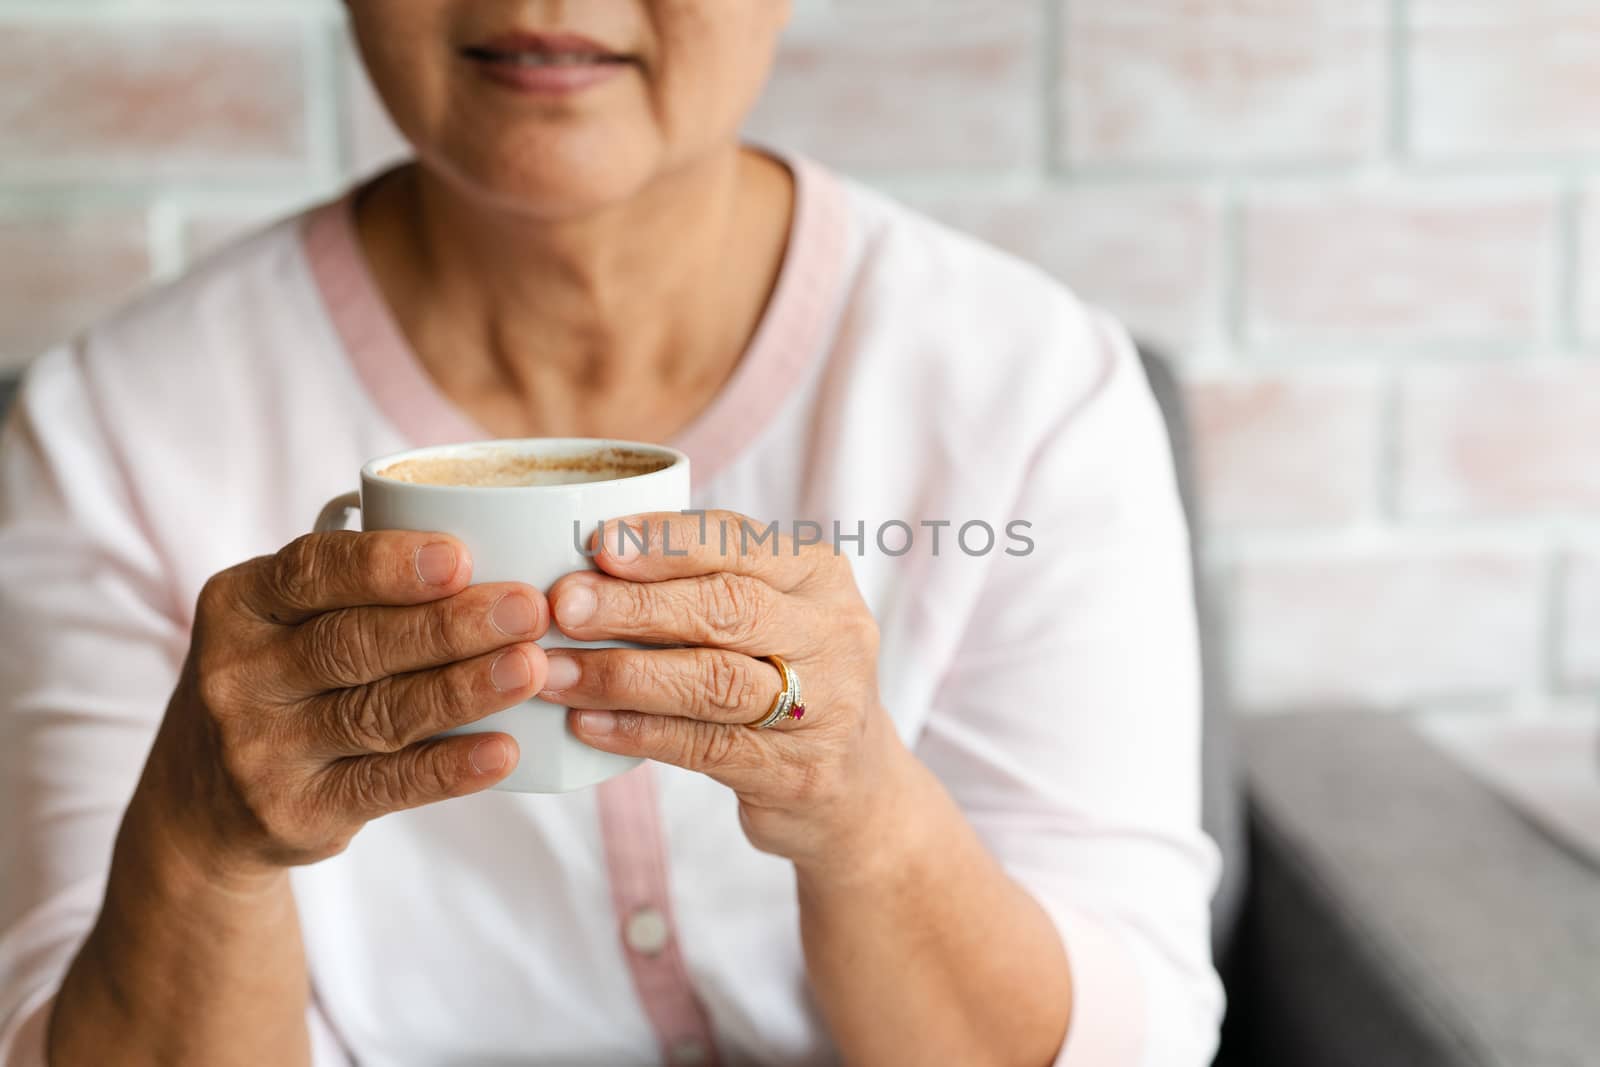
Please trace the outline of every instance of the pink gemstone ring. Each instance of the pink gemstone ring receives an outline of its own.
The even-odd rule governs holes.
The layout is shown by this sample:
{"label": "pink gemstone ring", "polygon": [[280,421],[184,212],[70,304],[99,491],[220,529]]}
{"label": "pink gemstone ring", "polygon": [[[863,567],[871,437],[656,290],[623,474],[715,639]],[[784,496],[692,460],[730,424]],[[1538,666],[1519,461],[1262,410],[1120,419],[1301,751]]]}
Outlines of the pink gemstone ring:
{"label": "pink gemstone ring", "polygon": [[749,724],[753,729],[768,729],[784,719],[800,720],[806,715],[807,707],[800,697],[798,675],[781,656],[771,655],[763,658],[778,670],[782,686],[768,711],[761,719]]}

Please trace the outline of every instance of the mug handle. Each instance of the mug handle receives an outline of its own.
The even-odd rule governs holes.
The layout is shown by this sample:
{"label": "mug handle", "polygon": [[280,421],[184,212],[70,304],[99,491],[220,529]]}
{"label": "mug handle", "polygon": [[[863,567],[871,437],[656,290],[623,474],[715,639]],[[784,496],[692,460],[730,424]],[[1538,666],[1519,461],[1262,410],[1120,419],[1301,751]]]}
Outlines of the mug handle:
{"label": "mug handle", "polygon": [[333,499],[323,507],[316,521],[314,529],[317,534],[344,530],[352,512],[358,514],[361,510],[360,492],[349,492]]}

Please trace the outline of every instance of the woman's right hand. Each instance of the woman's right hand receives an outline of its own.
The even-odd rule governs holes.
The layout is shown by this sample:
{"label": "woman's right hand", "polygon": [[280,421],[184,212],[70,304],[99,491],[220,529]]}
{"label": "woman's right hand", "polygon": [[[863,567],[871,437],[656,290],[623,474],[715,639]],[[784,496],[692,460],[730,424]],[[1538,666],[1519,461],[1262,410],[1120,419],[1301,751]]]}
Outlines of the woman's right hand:
{"label": "woman's right hand", "polygon": [[206,876],[232,882],[335,856],[366,822],[380,815],[486,789],[509,774],[520,756],[514,739],[498,733],[429,738],[525,700],[542,689],[548,661],[534,642],[548,628],[549,608],[541,590],[515,582],[468,586],[472,563],[463,545],[445,535],[399,531],[315,533],[213,576],[199,596],[189,653],[131,808],[144,808],[163,824],[161,830]]}

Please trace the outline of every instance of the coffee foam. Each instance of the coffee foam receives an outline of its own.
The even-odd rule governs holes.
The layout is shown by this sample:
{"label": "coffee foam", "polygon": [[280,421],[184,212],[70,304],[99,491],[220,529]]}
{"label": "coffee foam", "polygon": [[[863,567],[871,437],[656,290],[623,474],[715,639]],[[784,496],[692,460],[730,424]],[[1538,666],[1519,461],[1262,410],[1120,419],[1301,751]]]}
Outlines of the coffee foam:
{"label": "coffee foam", "polygon": [[632,477],[651,473],[670,467],[673,460],[657,453],[621,448],[601,448],[568,455],[529,455],[493,451],[443,456],[428,456],[404,460],[388,465],[377,472],[381,477],[413,484],[473,487],[520,487],[585,483]]}

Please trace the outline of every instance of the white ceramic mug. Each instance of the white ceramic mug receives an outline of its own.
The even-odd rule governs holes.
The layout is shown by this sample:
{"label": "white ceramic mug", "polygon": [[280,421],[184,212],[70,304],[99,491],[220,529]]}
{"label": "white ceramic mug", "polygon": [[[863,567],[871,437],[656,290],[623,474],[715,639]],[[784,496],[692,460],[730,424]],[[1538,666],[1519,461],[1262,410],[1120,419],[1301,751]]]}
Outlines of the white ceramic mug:
{"label": "white ceramic mug", "polygon": [[[351,511],[360,510],[363,530],[399,529],[447,533],[459,539],[471,553],[473,583],[520,581],[546,591],[564,574],[595,567],[583,550],[600,522],[639,513],[686,510],[690,503],[690,461],[683,453],[663,446],[601,439],[524,439],[441,446],[403,452],[369,461],[360,472],[361,491],[336,498],[323,508],[315,526],[318,533],[345,528]],[[499,731],[514,736],[521,750],[519,766],[495,788],[520,792],[564,792],[592,785],[627,771],[640,760],[596,750],[577,740],[567,728],[565,708],[532,698],[451,733]],[[665,466],[645,473],[553,484],[490,486],[423,484],[384,477],[381,471],[409,460],[525,457],[552,467],[605,456],[608,452],[659,459]],[[579,642],[568,639],[552,626],[541,645],[573,647],[626,647],[626,642]]]}

